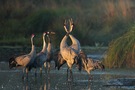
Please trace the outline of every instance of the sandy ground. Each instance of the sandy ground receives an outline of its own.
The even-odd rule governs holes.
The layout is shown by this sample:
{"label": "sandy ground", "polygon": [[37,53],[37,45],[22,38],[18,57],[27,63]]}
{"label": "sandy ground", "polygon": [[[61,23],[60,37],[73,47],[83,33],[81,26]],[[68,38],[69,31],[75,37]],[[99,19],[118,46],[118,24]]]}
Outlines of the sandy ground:
{"label": "sandy ground", "polygon": [[[8,63],[4,62],[0,62],[0,90],[135,90],[135,83],[133,82],[132,81],[132,85],[128,85],[120,84],[119,79],[125,80],[126,79],[130,79],[134,80],[135,78],[135,70],[127,69],[107,69],[103,71],[99,70],[96,70],[91,72],[92,78],[89,82],[88,79],[88,74],[84,71],[82,70],[80,73],[74,66],[73,69],[73,78],[74,76],[73,82],[70,82],[66,80],[66,71],[67,67],[65,64],[59,71],[55,69],[54,70],[54,65],[52,62],[52,67],[49,75],[45,73],[45,70],[43,70],[43,72],[42,76],[39,75],[39,71],[36,78],[34,76],[34,71],[33,69],[30,73],[29,71],[29,77],[28,81],[26,80],[22,80],[21,78],[22,74],[22,70],[20,69],[14,69],[10,70],[8,67]],[[123,81],[123,82],[127,82],[128,80],[127,81]]]}

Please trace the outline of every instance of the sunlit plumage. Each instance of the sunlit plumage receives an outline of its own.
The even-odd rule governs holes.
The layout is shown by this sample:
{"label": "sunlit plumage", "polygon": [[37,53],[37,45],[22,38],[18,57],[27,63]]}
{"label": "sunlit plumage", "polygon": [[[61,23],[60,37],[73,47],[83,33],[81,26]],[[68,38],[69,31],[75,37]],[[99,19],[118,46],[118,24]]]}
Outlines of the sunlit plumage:
{"label": "sunlit plumage", "polygon": [[[28,77],[29,66],[33,63],[36,56],[36,51],[35,47],[33,43],[34,34],[32,34],[31,38],[31,42],[32,46],[31,51],[29,54],[22,55],[17,57],[11,57],[9,61],[9,66],[10,68],[17,67],[24,67],[24,71],[23,69],[24,72],[26,69],[27,79]],[[23,76],[24,78],[24,75]]]}
{"label": "sunlit plumage", "polygon": [[[70,31],[71,32],[73,28],[73,24],[72,20],[73,19],[69,20],[70,26],[70,30],[67,30],[66,26],[64,25],[65,30],[67,33],[63,38],[61,41],[60,46],[60,53],[63,59],[64,60],[65,60],[68,66],[67,73],[67,77],[68,75],[68,68],[70,71],[70,76],[71,78],[69,79],[72,79],[72,70],[71,70],[74,63],[76,63],[78,66],[79,70],[81,70],[81,63],[79,59],[78,58],[78,54],[80,53],[78,53],[80,50],[80,44],[78,40],[74,37],[71,35],[70,35]],[[72,41],[72,45],[70,46],[67,45],[67,39],[70,37],[71,41]],[[64,61],[63,63],[65,63]]]}
{"label": "sunlit plumage", "polygon": [[93,70],[98,69],[102,69],[103,70],[105,68],[101,61],[97,60],[93,60],[92,58],[87,57],[83,51],[80,51],[79,56],[80,60],[81,58],[82,63],[82,67],[90,76],[90,72]]}

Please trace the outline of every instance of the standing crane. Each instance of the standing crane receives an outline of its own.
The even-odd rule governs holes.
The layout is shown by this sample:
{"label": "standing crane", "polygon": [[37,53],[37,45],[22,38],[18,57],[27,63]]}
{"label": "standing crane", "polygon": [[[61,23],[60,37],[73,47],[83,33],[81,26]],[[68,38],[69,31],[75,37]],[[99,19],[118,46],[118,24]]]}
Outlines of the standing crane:
{"label": "standing crane", "polygon": [[69,19],[70,30],[67,30],[66,24],[68,23],[65,21],[64,26],[64,28],[68,35],[69,34],[69,36],[72,42],[72,45],[70,46],[78,55],[81,50],[81,46],[80,43],[74,36],[70,34],[71,31],[72,33],[73,27],[73,20],[71,19]]}
{"label": "standing crane", "polygon": [[24,75],[26,71],[26,77],[28,80],[28,76],[29,66],[33,63],[36,56],[36,51],[33,41],[33,39],[35,35],[33,33],[31,37],[31,42],[32,46],[31,51],[29,54],[23,55],[16,57],[11,57],[9,60],[9,67],[10,69],[14,67],[24,67],[23,71],[23,75],[22,77],[24,80]]}
{"label": "standing crane", "polygon": [[43,64],[47,67],[48,73],[50,70],[51,64],[50,64],[53,58],[52,44],[51,37],[50,36],[51,34],[55,34],[55,32],[47,32],[47,38],[48,42],[47,51],[47,59],[45,63]]}
{"label": "standing crane", "polygon": [[45,38],[47,34],[48,33],[44,32],[42,37],[43,39],[43,45],[42,49],[39,53],[38,52],[34,61],[31,65],[30,67],[29,65],[30,71],[34,66],[35,70],[35,76],[37,76],[37,68],[40,68],[40,75],[42,75],[42,67],[46,61],[47,59],[47,49],[46,38]]}
{"label": "standing crane", "polygon": [[[68,67],[70,67],[74,64],[72,63],[70,62],[72,61],[79,62],[78,64],[80,65],[78,66],[82,66],[78,68],[81,68],[82,67],[89,75],[91,77],[90,73],[92,70],[99,69],[104,69],[104,65],[99,61],[95,61],[92,59],[87,57],[83,51],[81,49],[80,43],[74,36],[69,33],[72,32],[73,27],[73,23],[72,19],[69,20],[70,28],[68,31],[66,26],[67,22],[65,20],[64,27],[64,28],[67,33],[62,40],[60,46],[61,50],[59,51],[61,52],[57,51],[57,56],[55,62],[56,62],[56,66],[58,69],[59,70],[62,65],[66,63],[68,64]],[[71,51],[74,51],[76,53],[77,57],[78,58],[74,60],[70,59],[70,57],[73,58],[70,56],[74,56],[75,55],[70,55],[74,52]],[[68,46],[66,42],[67,42],[67,39],[69,36],[72,42],[72,45],[70,46]],[[71,75],[72,73],[71,68],[68,68],[70,69]],[[67,77],[68,75],[68,70],[67,71]],[[70,51],[70,54],[67,54],[69,53]],[[67,60],[68,59],[70,60]]]}
{"label": "standing crane", "polygon": [[[73,79],[72,71],[72,67],[74,63],[76,63],[80,71],[81,69],[81,61],[78,57],[78,50],[80,50],[80,44],[78,40],[73,37],[71,37],[73,36],[69,34],[72,32],[73,27],[73,23],[72,18],[70,21],[69,19],[70,28],[71,29],[67,30],[66,25],[66,20],[64,26],[65,30],[67,33],[63,38],[60,44],[60,53],[62,57],[66,62],[68,66],[67,73],[67,79],[71,80],[72,79]],[[73,39],[70,40],[72,41],[72,45],[70,46],[67,45],[67,40],[69,36]],[[70,70],[70,78],[68,78],[68,70]]]}
{"label": "standing crane", "polygon": [[[55,34],[52,32],[44,32],[43,35],[43,47],[41,51],[37,54],[35,59],[33,63],[32,65],[31,63],[30,69],[34,67],[35,69],[35,76],[37,76],[36,72],[38,67],[39,69],[40,67],[40,75],[42,75],[42,68],[43,64],[44,66],[47,70],[48,72],[50,69],[50,62],[52,58],[52,51],[51,53],[52,49],[51,42],[49,35],[51,34]],[[47,42],[48,40],[48,44],[47,46]]]}

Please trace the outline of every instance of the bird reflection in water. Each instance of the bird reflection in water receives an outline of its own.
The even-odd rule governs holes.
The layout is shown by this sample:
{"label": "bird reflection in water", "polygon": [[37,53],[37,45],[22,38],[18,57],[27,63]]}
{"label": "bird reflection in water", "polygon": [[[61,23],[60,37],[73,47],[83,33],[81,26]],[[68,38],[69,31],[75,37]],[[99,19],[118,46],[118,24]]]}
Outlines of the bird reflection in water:
{"label": "bird reflection in water", "polygon": [[45,76],[43,80],[42,78],[40,84],[41,82],[40,86],[40,89],[38,90],[51,90],[50,87],[50,76]]}
{"label": "bird reflection in water", "polygon": [[23,90],[51,90],[50,87],[50,76],[45,76],[43,77],[39,77],[35,79],[37,80],[33,79],[35,80],[31,80],[23,81]]}
{"label": "bird reflection in water", "polygon": [[31,87],[30,83],[27,81],[28,82],[23,82],[23,90],[32,90]]}
{"label": "bird reflection in water", "polygon": [[88,81],[88,90],[91,90],[91,87],[92,83]]}
{"label": "bird reflection in water", "polygon": [[73,82],[69,81],[68,80],[67,85],[68,90],[72,90]]}

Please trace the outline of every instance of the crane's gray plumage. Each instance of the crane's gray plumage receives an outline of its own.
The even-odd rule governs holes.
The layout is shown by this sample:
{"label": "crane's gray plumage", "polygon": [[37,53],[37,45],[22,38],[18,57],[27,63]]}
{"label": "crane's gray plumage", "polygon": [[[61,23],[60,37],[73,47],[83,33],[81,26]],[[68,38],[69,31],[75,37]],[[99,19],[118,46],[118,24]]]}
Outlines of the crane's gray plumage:
{"label": "crane's gray plumage", "polygon": [[38,53],[37,54],[35,59],[33,63],[29,66],[29,70],[32,70],[30,69],[35,68],[35,76],[36,76],[36,72],[37,70],[36,69],[39,68],[40,68],[40,73],[42,73],[42,67],[46,61],[47,59],[47,49],[46,38],[46,34],[48,33],[44,32],[42,36],[43,42],[42,50]]}
{"label": "crane's gray plumage", "polygon": [[97,60],[93,60],[92,58],[88,58],[84,52],[82,51],[81,50],[79,56],[82,62],[82,67],[90,76],[90,72],[93,70],[97,69],[101,69],[101,70],[105,69],[105,68],[101,61]]}
{"label": "crane's gray plumage", "polygon": [[70,46],[78,55],[81,50],[81,46],[80,43],[73,35],[69,34],[69,36],[72,42],[72,45]]}
{"label": "crane's gray plumage", "polygon": [[[68,68],[70,71],[70,75],[72,78],[71,74],[72,76],[72,70],[71,70],[74,63],[76,63],[80,71],[81,69],[81,61],[78,57],[79,52],[78,54],[79,50],[80,52],[80,44],[78,40],[74,37],[71,35],[70,34],[73,28],[73,24],[72,20],[73,19],[69,20],[70,28],[68,31],[65,24],[64,27],[64,28],[67,33],[63,38],[61,41],[60,46],[60,56],[61,54],[62,58],[61,57],[62,61],[65,60],[66,62],[68,66]],[[68,38],[70,38],[72,42],[72,45],[70,46],[68,46],[67,41]],[[68,71],[67,69],[67,73],[68,75]],[[65,62],[62,62],[64,64]]]}
{"label": "crane's gray plumage", "polygon": [[[32,49],[31,47],[31,52],[28,54],[15,57],[11,57],[9,61],[9,66],[10,68],[17,67],[24,67],[24,70],[26,70],[27,77],[28,79],[28,75],[29,67],[34,61],[36,55],[36,51],[35,47],[33,43],[34,34],[32,34],[31,39]],[[23,75],[23,77],[24,77],[24,76]]]}
{"label": "crane's gray plumage", "polygon": [[[30,69],[34,67],[35,69],[36,70],[36,68],[40,68],[40,72],[42,75],[42,66],[45,65],[43,66],[49,70],[50,70],[50,64],[52,57],[52,47],[51,40],[49,35],[51,34],[55,34],[52,32],[46,32],[44,33],[43,34],[43,47],[41,51],[37,54],[35,59],[33,63],[32,65],[31,63]],[[36,75],[36,71],[35,72],[35,77]],[[48,40],[48,44],[47,42]]]}
{"label": "crane's gray plumage", "polygon": [[52,43],[50,35],[53,34],[55,34],[55,32],[47,32],[47,38],[48,42],[47,51],[47,59],[45,63],[46,66],[48,70],[48,73],[50,71],[51,63],[51,62],[53,59],[53,54],[52,47]]}
{"label": "crane's gray plumage", "polygon": [[[96,69],[99,69],[104,70],[105,68],[105,67],[102,63],[102,62],[98,60],[94,60],[91,58],[87,57],[87,55],[81,50],[79,53],[79,59],[80,59],[82,63],[81,66],[82,64],[82,69],[86,71],[89,75],[89,78],[90,80],[91,76],[90,72]],[[56,53],[58,54],[56,54],[57,56],[55,60],[57,61],[55,61],[56,65],[55,67],[59,68],[57,69],[59,70],[61,66],[65,64],[66,62],[67,61],[63,59],[63,56],[62,58],[60,51],[59,53],[59,49]]]}

